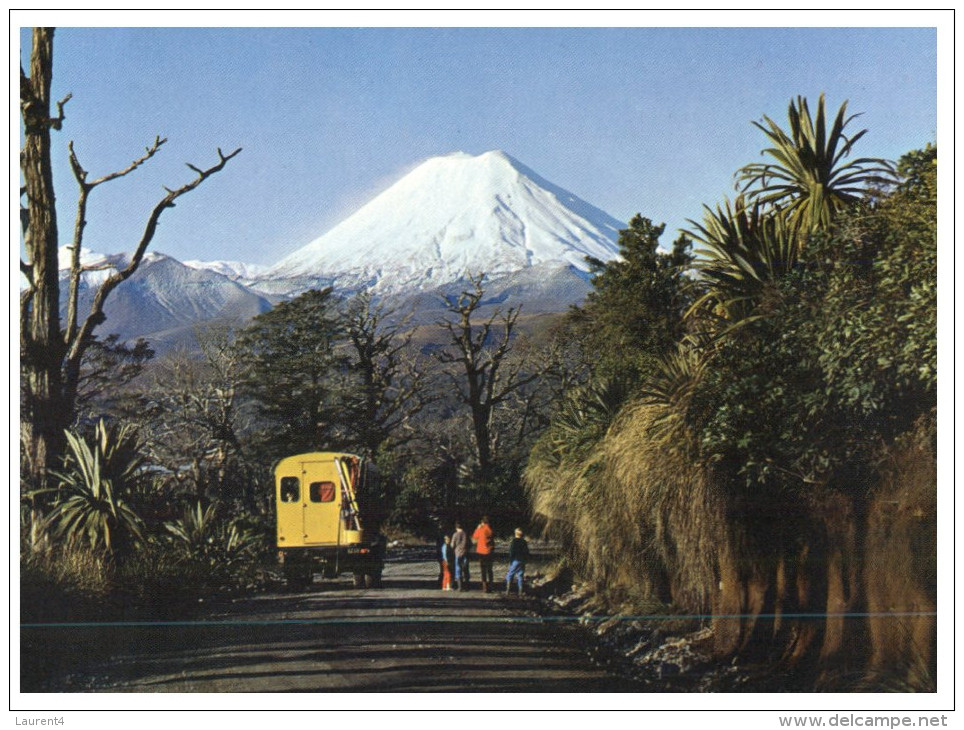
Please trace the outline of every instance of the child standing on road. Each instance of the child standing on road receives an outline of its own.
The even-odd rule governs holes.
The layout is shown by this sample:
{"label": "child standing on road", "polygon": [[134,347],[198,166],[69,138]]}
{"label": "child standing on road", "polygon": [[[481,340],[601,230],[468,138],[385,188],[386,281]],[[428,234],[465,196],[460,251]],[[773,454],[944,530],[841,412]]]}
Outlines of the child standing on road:
{"label": "child standing on road", "polygon": [[510,542],[508,550],[510,565],[506,577],[506,595],[510,594],[511,583],[514,577],[517,580],[519,596],[522,596],[524,591],[524,581],[525,565],[530,555],[527,542],[524,538],[522,528],[516,528],[514,537]]}
{"label": "child standing on road", "polygon": [[450,537],[446,535],[441,546],[441,553],[440,557],[442,565],[442,590],[451,591],[451,584],[452,574],[451,570],[452,560],[452,550],[450,544]]}

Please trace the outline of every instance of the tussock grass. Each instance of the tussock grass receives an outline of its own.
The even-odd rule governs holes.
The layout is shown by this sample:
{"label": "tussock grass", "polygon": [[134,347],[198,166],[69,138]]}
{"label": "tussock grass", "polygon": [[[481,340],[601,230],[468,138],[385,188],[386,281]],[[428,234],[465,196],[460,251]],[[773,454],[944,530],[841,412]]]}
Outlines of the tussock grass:
{"label": "tussock grass", "polygon": [[[197,602],[197,597],[228,590],[257,588],[274,580],[274,561],[267,551],[257,550],[254,543],[233,547],[222,540],[212,540],[202,551],[187,552],[177,540],[151,537],[121,558],[91,549],[85,541],[61,541],[51,534],[46,521],[37,513],[24,512],[21,517],[20,563],[21,621],[28,623],[70,620],[102,620],[140,615],[176,616]],[[236,533],[227,531],[228,539]]]}
{"label": "tussock grass", "polygon": [[721,503],[705,470],[699,466],[692,437],[686,432],[683,420],[673,417],[671,406],[639,400],[624,406],[604,431],[597,428],[594,440],[581,435],[568,450],[559,447],[559,437],[553,434],[537,443],[524,477],[535,514],[542,519],[549,534],[563,542],[576,574],[605,591],[624,590],[639,605],[655,600],[681,603],[694,612],[706,608],[706,586],[718,583],[715,558],[727,532]]}
{"label": "tussock grass", "polygon": [[[936,465],[933,424],[926,422],[882,450],[876,476],[862,496],[828,487],[809,493],[796,488],[776,489],[750,496],[733,489],[714,465],[701,462],[696,442],[674,405],[641,398],[626,404],[595,440],[580,439],[571,451],[537,444],[524,478],[535,511],[551,534],[563,543],[574,577],[592,584],[609,612],[643,612],[657,604],[692,613],[741,614],[743,620],[714,622],[716,647],[720,652],[783,652],[787,671],[809,656],[825,668],[819,674],[824,685],[928,692],[934,686],[936,630],[932,613],[936,608]],[[760,613],[840,611],[840,600],[846,610],[862,609],[885,616],[858,622],[829,618],[822,624],[755,620]],[[892,612],[919,614],[898,621],[889,616]]]}
{"label": "tussock grass", "polygon": [[937,514],[936,425],[928,418],[882,451],[880,463],[880,481],[870,496],[864,552],[864,588],[869,614],[908,613],[902,619],[874,618],[868,622],[871,647],[870,675],[877,687],[912,687],[920,691],[934,691],[936,667],[936,617],[929,614],[936,612],[937,582]]}
{"label": "tussock grass", "polygon": [[682,426],[667,428],[666,405],[637,402],[627,407],[613,426],[600,446],[606,467],[602,475],[617,501],[615,529],[622,540],[630,540],[634,551],[643,558],[638,568],[660,567],[667,574],[672,601],[694,611],[707,609],[707,587],[718,582],[717,554],[727,544],[727,526],[722,505],[709,475],[697,459],[692,439]]}
{"label": "tussock grass", "polygon": [[28,623],[62,618],[69,615],[96,615],[96,605],[109,593],[112,584],[110,567],[101,556],[75,543],[59,546],[51,542],[36,520],[31,522],[21,530],[20,577],[21,603],[21,621]]}

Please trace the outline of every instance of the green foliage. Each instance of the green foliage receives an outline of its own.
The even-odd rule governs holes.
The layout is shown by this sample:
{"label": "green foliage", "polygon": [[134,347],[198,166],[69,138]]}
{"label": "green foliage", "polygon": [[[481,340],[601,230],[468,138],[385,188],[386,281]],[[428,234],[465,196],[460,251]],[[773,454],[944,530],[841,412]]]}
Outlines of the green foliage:
{"label": "green foliage", "polygon": [[341,409],[332,397],[333,379],[339,360],[335,345],[342,332],[331,289],[311,290],[260,315],[240,334],[237,345],[246,367],[245,383],[248,391],[257,402],[264,425],[262,435],[269,459],[289,454],[334,447],[333,438],[337,422],[343,417]]}
{"label": "green foliage", "polygon": [[706,349],[698,346],[698,338],[685,338],[678,346],[675,352],[667,354],[644,380],[639,395],[642,402],[660,406],[649,428],[651,438],[665,448],[676,449],[685,446],[686,437],[694,423],[703,423],[706,419],[694,413],[694,395],[705,381],[708,359]]}
{"label": "green foliage", "polygon": [[820,253],[825,263],[819,301],[813,301],[813,336],[830,388],[828,396],[845,404],[858,419],[869,420],[888,439],[909,428],[921,411],[936,406],[937,370],[937,219],[936,148],[931,146],[902,157],[898,167],[905,181],[873,210],[861,210],[844,222],[833,235],[821,243]]}
{"label": "green foliage", "polygon": [[142,521],[127,501],[143,462],[137,432],[130,425],[110,426],[100,420],[95,427],[93,445],[70,430],[66,434],[69,449],[63,472],[54,474],[59,484],[56,490],[52,509],[47,518],[52,534],[69,542],[86,542],[93,551],[103,551],[110,556],[128,551],[134,542],[142,539]]}
{"label": "green foliage", "polygon": [[175,537],[179,545],[190,553],[202,551],[206,545],[213,543],[216,520],[217,505],[213,503],[204,509],[199,501],[192,507],[187,507],[184,511],[183,516],[175,522],[165,524],[166,530]]}
{"label": "green foliage", "polygon": [[692,396],[692,403],[686,413],[690,420],[689,425],[699,434],[701,453],[706,460],[720,465],[722,475],[749,486],[798,486],[803,483],[825,482],[832,466],[840,466],[850,444],[848,425],[833,403],[822,397],[825,384],[812,343],[803,337],[791,306],[783,306],[772,318],[753,321],[719,342]]}
{"label": "green foliage", "polygon": [[164,524],[181,563],[190,573],[200,573],[206,576],[205,582],[230,583],[257,563],[257,558],[264,545],[263,535],[247,527],[239,520],[228,521],[218,517],[219,506],[216,502],[205,507],[199,502],[185,509],[180,519]]}
{"label": "green foliage", "polygon": [[696,423],[706,459],[725,464],[731,474],[741,474],[746,485],[788,485],[798,489],[815,483],[858,492],[866,490],[876,451],[936,407],[936,149],[905,156],[900,166],[908,181],[874,205],[862,205],[840,214],[831,230],[811,238],[808,264],[775,279],[768,318],[755,320],[717,342],[697,397],[703,420]]}
{"label": "green foliage", "polygon": [[846,161],[854,146],[867,133],[867,129],[848,136],[844,131],[857,115],[846,116],[847,103],[843,102],[829,130],[825,108],[825,98],[822,93],[818,101],[816,117],[812,117],[806,100],[803,96],[791,101],[788,110],[789,131],[785,131],[769,117],[764,116],[763,123],[753,122],[755,126],[765,134],[772,145],[761,152],[773,162],[753,163],[744,167],[737,173],[738,187],[750,194],[751,199],[766,205],[783,206],[787,212],[789,224],[805,233],[827,229],[835,216],[866,196],[868,188],[887,186],[893,182],[893,166],[886,161],[875,158],[858,158]]}
{"label": "green foliage", "polygon": [[574,388],[566,393],[548,428],[542,435],[533,451],[533,457],[547,465],[559,466],[564,462],[570,462],[587,457],[592,448],[599,442],[629,396],[631,388],[626,378],[595,378],[584,385]]}
{"label": "green foliage", "polygon": [[682,334],[682,315],[687,305],[683,284],[685,273],[692,261],[689,239],[683,234],[675,241],[671,252],[665,253],[659,250],[659,239],[665,227],[637,214],[621,233],[618,243],[621,258],[605,263],[592,259],[593,287],[583,307],[572,310],[571,321],[594,363],[593,371],[602,378],[623,377],[634,380],[651,368],[654,362],[672,347]]}
{"label": "green foliage", "polygon": [[450,501],[445,493],[448,479],[424,461],[414,461],[410,467],[401,475],[392,513],[389,518],[389,523],[422,537],[434,537],[450,518],[447,510]]}
{"label": "green foliage", "polygon": [[723,330],[746,322],[750,317],[760,314],[760,307],[774,283],[793,270],[797,263],[798,255],[796,242],[780,209],[763,210],[758,203],[748,207],[741,195],[732,207],[729,201],[713,210],[706,208],[703,225],[690,220],[697,232],[691,234],[702,247],[697,252],[696,270],[701,274],[697,287],[699,294],[688,312],[689,317],[696,314],[709,321],[711,330]]}

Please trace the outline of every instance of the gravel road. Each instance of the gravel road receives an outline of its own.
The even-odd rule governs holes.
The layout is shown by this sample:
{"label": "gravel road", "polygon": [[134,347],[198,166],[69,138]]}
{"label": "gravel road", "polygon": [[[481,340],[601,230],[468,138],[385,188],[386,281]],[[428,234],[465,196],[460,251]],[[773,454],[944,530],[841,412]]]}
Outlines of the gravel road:
{"label": "gravel road", "polygon": [[[354,589],[348,576],[336,581],[317,581],[305,591],[264,593],[234,600],[209,603],[190,621],[35,627],[21,629],[21,657],[32,657],[29,672],[22,663],[22,677],[41,677],[38,687],[22,686],[22,691],[109,692],[422,692],[638,692],[639,686],[617,678],[591,662],[578,627],[540,620],[526,599],[482,593],[476,581],[469,592],[443,592],[436,587],[437,566],[429,549],[390,550],[381,589]],[[56,647],[56,667],[35,666],[49,647]],[[496,562],[496,578],[504,574],[504,565]]]}

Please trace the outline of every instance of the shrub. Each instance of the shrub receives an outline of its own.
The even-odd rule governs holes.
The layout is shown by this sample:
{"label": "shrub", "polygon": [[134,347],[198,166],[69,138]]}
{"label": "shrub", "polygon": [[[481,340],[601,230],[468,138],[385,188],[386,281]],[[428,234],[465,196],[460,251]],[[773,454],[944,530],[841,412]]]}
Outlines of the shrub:
{"label": "shrub", "polygon": [[72,431],[65,432],[69,448],[63,472],[54,474],[60,484],[54,491],[54,506],[47,518],[47,525],[55,536],[70,544],[85,542],[94,552],[103,552],[110,557],[129,551],[133,543],[142,539],[142,521],[126,501],[143,461],[136,432],[129,425],[109,426],[102,420],[97,423],[92,444]]}
{"label": "shrub", "polygon": [[186,573],[186,582],[207,585],[227,585],[246,584],[253,580],[259,567],[265,542],[262,534],[244,525],[242,520],[238,519],[229,522],[219,518],[217,502],[204,507],[199,502],[186,508],[180,519],[164,524],[168,534],[168,544],[174,553],[176,565]]}

